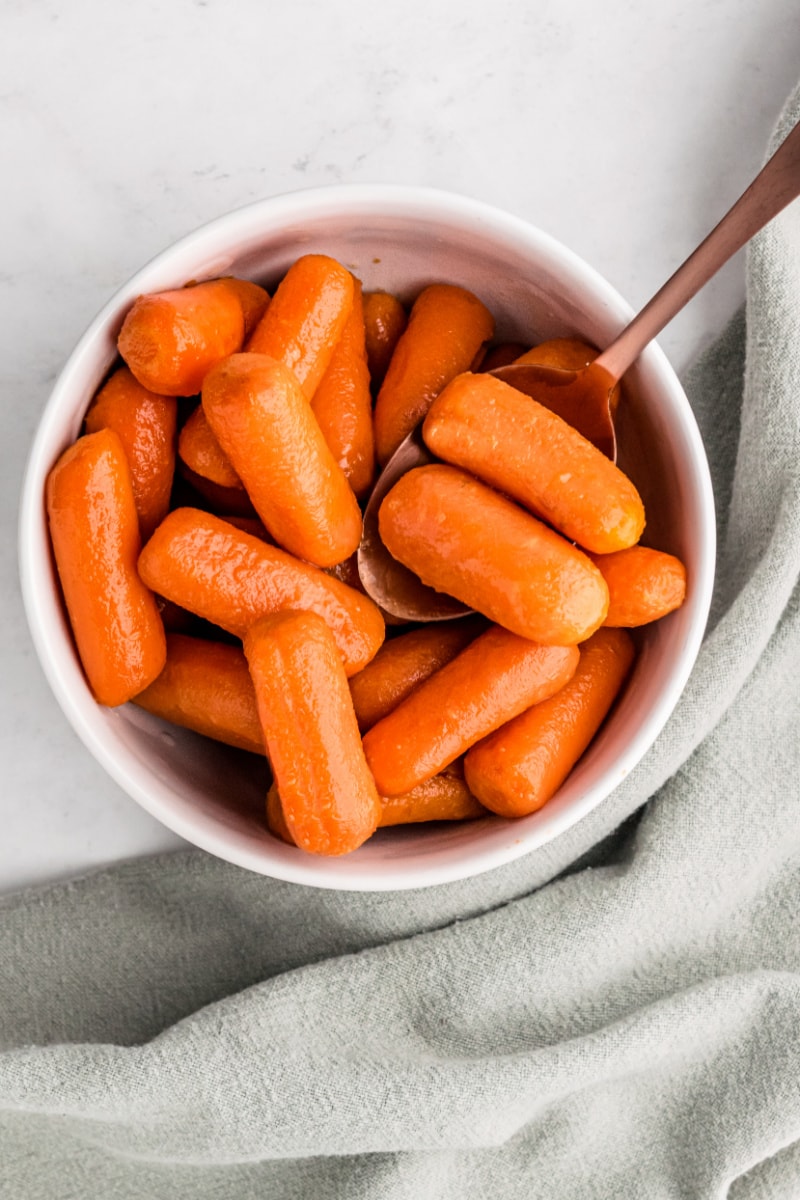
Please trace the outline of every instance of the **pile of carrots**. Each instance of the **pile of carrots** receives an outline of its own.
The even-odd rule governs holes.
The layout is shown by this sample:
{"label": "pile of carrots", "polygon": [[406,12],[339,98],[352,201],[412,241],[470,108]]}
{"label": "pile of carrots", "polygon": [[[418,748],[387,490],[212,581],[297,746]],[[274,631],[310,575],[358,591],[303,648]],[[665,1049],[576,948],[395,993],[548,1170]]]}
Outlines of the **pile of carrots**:
{"label": "pile of carrots", "polygon": [[[675,556],[639,545],[646,515],[633,482],[567,423],[486,371],[520,356],[557,366],[582,367],[596,351],[571,338],[530,347],[493,344],[494,320],[481,300],[463,288],[443,282],[424,287],[409,309],[387,292],[364,293],[353,273],[327,255],[309,254],[295,261],[271,296],[255,283],[227,277],[136,299],[117,339],[120,359],[87,408],[84,431],[49,472],[46,500],[53,550],[75,641],[89,686],[101,705],[134,702],[155,715],[269,760],[273,780],[264,809],[269,832],[313,854],[340,855],[356,849],[382,825],[534,813],[554,795],[603,723],[631,668],[635,651],[628,629],[660,618],[684,602],[687,574]],[[430,585],[463,601],[476,615],[450,622],[389,631],[381,611],[361,590],[354,559],[362,534],[362,511],[380,467],[418,422],[437,463],[409,472],[394,485],[379,510],[380,534],[391,553]]]}

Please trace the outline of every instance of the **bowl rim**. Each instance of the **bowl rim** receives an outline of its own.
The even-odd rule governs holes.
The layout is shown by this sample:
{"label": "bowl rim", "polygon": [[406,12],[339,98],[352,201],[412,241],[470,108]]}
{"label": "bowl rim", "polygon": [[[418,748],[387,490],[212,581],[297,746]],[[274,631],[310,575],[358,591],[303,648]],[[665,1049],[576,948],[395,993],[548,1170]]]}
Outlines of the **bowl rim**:
{"label": "bowl rim", "polygon": [[[608,771],[563,811],[539,812],[533,829],[523,829],[523,819],[507,823],[509,836],[483,849],[472,848],[442,864],[402,860],[396,874],[387,864],[361,864],[351,855],[345,860],[322,860],[267,842],[257,851],[243,839],[231,845],[220,830],[207,830],[203,821],[174,812],[159,780],[151,778],[147,786],[135,775],[142,765],[127,747],[108,748],[98,721],[92,721],[85,697],[78,699],[55,650],[64,650],[64,618],[55,620],[38,588],[51,553],[43,526],[44,482],[53,461],[48,449],[59,426],[60,409],[73,381],[100,338],[128,304],[143,291],[154,290],[148,279],[217,240],[230,240],[261,223],[290,218],[302,225],[303,218],[346,207],[348,213],[462,221],[484,227],[492,234],[524,241],[583,277],[593,291],[601,294],[621,327],[633,316],[633,309],[598,271],[557,239],[521,217],[461,193],[412,185],[343,183],[284,192],[242,205],[198,226],[154,255],[109,297],[79,339],[59,373],[40,416],[25,464],[18,522],[18,561],[23,604],[33,643],[46,678],[66,718],[88,750],[122,789],[162,824],[197,847],[244,868],[288,882],[343,891],[399,891],[457,882],[503,866],[551,841],[577,824],[603,801],[644,756],[668,721],[693,669],[704,634],[714,582],[716,543],[714,497],[707,458],[694,414],[677,375],[660,347],[653,341],[637,360],[667,387],[690,452],[690,478],[701,505],[699,569],[693,580],[691,628],[682,648],[680,665],[646,719],[638,726],[616,768],[617,782],[607,782]],[[85,693],[95,711],[97,706],[84,682]],[[61,603],[51,596],[51,610]]]}

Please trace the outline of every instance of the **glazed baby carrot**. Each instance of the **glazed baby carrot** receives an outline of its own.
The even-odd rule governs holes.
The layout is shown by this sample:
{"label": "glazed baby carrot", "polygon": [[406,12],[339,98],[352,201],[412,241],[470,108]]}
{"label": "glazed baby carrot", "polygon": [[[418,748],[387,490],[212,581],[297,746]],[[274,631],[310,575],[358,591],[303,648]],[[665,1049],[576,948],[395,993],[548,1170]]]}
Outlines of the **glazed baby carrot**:
{"label": "glazed baby carrot", "polygon": [[235,646],[179,634],[168,634],[166,664],[158,677],[133,699],[135,704],[160,718],[226,744],[261,755],[265,753],[264,740],[257,713],[254,689],[244,654]]}
{"label": "glazed baby carrot", "polygon": [[313,395],[312,410],[334,459],[339,464],[356,496],[361,499],[368,493],[375,475],[375,460],[370,379],[366,356],[364,314],[360,281],[355,281],[353,305],[327,369]]}
{"label": "glazed baby carrot", "polygon": [[384,643],[373,660],[360,672],[351,678],[350,689],[360,729],[364,732],[390,712],[420,684],[453,659],[486,627],[482,618],[468,618],[464,620],[431,624],[398,636]]}
{"label": "glazed baby carrot", "polygon": [[82,437],[64,452],[48,476],[46,488],[47,513],[55,559],[76,644],[91,690],[102,705],[120,705],[147,686],[162,670],[166,654],[165,635],[154,597],[137,575],[136,562],[140,547],[140,532],[128,464],[119,435],[108,428]]}
{"label": "glazed baby carrot", "polygon": [[328,366],[353,304],[354,282],[352,274],[334,259],[320,254],[309,254],[295,261],[279,285],[265,314],[246,345],[246,350],[272,356],[294,373],[307,399],[311,399]]}
{"label": "glazed baby carrot", "polygon": [[407,324],[407,315],[401,301],[392,294],[380,291],[366,292],[363,296],[367,358],[370,376],[373,387],[379,387],[383,380],[396,345]]}
{"label": "glazed baby carrot", "polygon": [[442,464],[435,464],[408,471],[387,494],[379,510],[379,533],[390,553],[429,585],[456,598],[509,630],[543,644],[568,645],[585,640],[605,620],[609,592],[599,571],[582,552],[521,508],[460,469]]}
{"label": "glazed baby carrot", "polygon": [[286,823],[295,843],[309,853],[340,856],[357,848],[373,833],[379,821],[380,805],[375,783],[366,763],[346,678],[332,633],[322,618],[312,612],[284,612],[256,621],[245,637],[244,648],[254,685],[258,712]]}
{"label": "glazed baby carrot", "polygon": [[574,646],[543,646],[496,626],[481,635],[449,663],[416,688],[408,697],[368,731],[363,739],[364,751],[381,795],[401,795],[443,770],[477,741],[530,707],[555,693],[573,676],[580,654]]}
{"label": "glazed baby carrot", "polygon": [[465,758],[465,776],[469,788],[486,807],[504,817],[522,817],[539,809],[555,794],[589,744],[605,718],[621,688],[633,662],[634,648],[630,635],[620,629],[601,629],[580,648],[580,661],[573,677],[560,692],[519,716],[473,747]]}
{"label": "glazed baby carrot", "polygon": [[[462,771],[448,769],[423,783],[404,795],[393,797],[380,797],[380,812],[379,827],[413,824],[426,822],[471,820],[488,815],[487,811],[468,790]],[[288,844],[295,844],[285,819],[278,790],[273,782],[267,797],[267,827],[274,835]]]}
{"label": "glazed baby carrot", "polygon": [[105,428],[112,429],[118,434],[128,461],[142,540],[146,540],[168,511],[175,466],[175,442],[177,403],[174,397],[155,394],[142,387],[126,367],[115,371],[95,397],[85,419],[86,432],[93,433]]}
{"label": "glazed baby carrot", "polygon": [[684,602],[686,591],[686,569],[678,558],[668,553],[637,545],[625,550],[606,555],[590,555],[603,576],[609,589],[609,610],[604,622],[605,626],[633,628],[661,618],[679,607]]}
{"label": "glazed baby carrot", "polygon": [[250,297],[260,294],[264,307],[269,299],[263,289],[240,280],[219,279],[179,289],[138,297],[126,316],[118,338],[119,352],[138,381],[149,390],[167,395],[190,396],[199,392],[206,373],[220,359],[241,349],[246,335],[245,307],[250,321],[254,315],[252,300],[243,305],[243,293]]}
{"label": "glazed baby carrot", "polygon": [[381,808],[380,827],[436,821],[456,821],[473,819],[488,815],[486,810],[469,791],[462,771],[449,768],[418,785],[405,794],[392,797],[381,797]]}
{"label": "glazed baby carrot", "polygon": [[223,281],[237,295],[242,308],[244,323],[244,338],[248,339],[263,316],[270,302],[270,296],[263,288],[250,281],[231,277],[224,277]]}
{"label": "glazed baby carrot", "polygon": [[208,480],[221,487],[242,489],[245,487],[211,429],[200,404],[189,417],[180,432],[178,443],[178,453],[181,460],[194,474]]}
{"label": "glazed baby carrot", "polygon": [[174,509],[161,524],[143,550],[138,563],[141,578],[155,592],[238,637],[243,637],[251,625],[262,616],[288,609],[312,610],[320,615],[331,627],[348,674],[355,674],[369,662],[382,643],[386,629],[377,606],[365,596],[314,567],[208,513],[193,508]]}
{"label": "glazed baby carrot", "polygon": [[466,374],[452,381],[433,404],[422,429],[425,442],[435,455],[464,469],[518,501],[583,548],[606,554],[635,544],[644,528],[644,509],[636,488],[623,472],[570,425],[536,401],[490,375]]}
{"label": "glazed baby carrot", "polygon": [[362,519],[355,495],[327,445],[313,413],[292,371],[270,356],[253,352],[229,356],[209,372],[203,384],[202,405],[209,425],[243,483],[254,508],[276,542],[295,555],[324,568],[339,563],[355,551],[361,539]]}
{"label": "glazed baby carrot", "polygon": [[588,343],[580,339],[572,337],[560,337],[547,340],[527,349],[522,348],[515,362],[540,364],[568,370],[580,370],[596,358],[599,351]]}
{"label": "glazed baby carrot", "polygon": [[377,398],[374,415],[376,447],[379,462],[384,465],[403,440],[426,414],[433,400],[452,378],[469,369],[482,346],[493,336],[494,324],[491,315],[479,299],[466,289],[448,284],[433,284],[423,290],[413,305],[407,327],[399,339]]}

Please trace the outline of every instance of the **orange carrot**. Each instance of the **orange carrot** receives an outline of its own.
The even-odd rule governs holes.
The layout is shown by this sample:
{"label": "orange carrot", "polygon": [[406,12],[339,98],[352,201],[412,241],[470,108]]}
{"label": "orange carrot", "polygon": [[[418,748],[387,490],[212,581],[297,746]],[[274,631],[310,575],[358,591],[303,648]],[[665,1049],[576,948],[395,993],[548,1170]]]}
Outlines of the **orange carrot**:
{"label": "orange carrot", "polygon": [[634,655],[633,641],[623,629],[601,629],[580,648],[580,661],[573,677],[560,692],[543,702],[538,703],[473,747],[465,758],[465,776],[469,788],[486,807],[504,817],[525,816],[541,808],[557,791],[589,744],[608,713],[630,669]]}
{"label": "orange carrot", "polygon": [[167,655],[165,667],[155,681],[134,698],[135,704],[160,718],[226,744],[261,755],[265,753],[264,741],[257,713],[254,689],[245,657],[239,647],[178,634],[168,634],[167,639]]}
{"label": "orange carrot", "polygon": [[157,395],[142,387],[126,367],[115,371],[95,397],[85,419],[86,432],[93,433],[107,427],[117,433],[128,461],[142,540],[146,540],[168,511],[175,464],[175,440],[177,405],[174,397]]}
{"label": "orange carrot", "polygon": [[431,586],[454,597],[508,629],[543,644],[568,645],[583,641],[603,623],[608,605],[608,590],[599,571],[582,552],[522,509],[465,472],[451,466],[436,464],[414,469],[401,478],[388,493],[379,510],[379,533],[391,554]]}
{"label": "orange carrot", "polygon": [[[384,827],[438,821],[454,821],[474,819],[488,815],[487,811],[471,794],[465,783],[462,771],[448,769],[419,785],[404,795],[393,797],[380,797],[380,814],[379,827]],[[288,844],[295,844],[285,819],[277,787],[273,783],[267,795],[267,826],[272,834]]]}
{"label": "orange carrot", "polygon": [[425,822],[469,820],[488,815],[486,810],[469,791],[462,772],[449,768],[418,785],[405,794],[392,797],[381,797],[381,814],[379,826],[383,827]]}
{"label": "orange carrot", "polygon": [[320,570],[240,530],[228,522],[196,509],[173,509],[144,548],[139,559],[139,573],[146,584],[161,595],[236,636],[243,637],[251,625],[262,616],[288,609],[312,610],[320,615],[331,627],[348,674],[355,674],[372,659],[383,641],[385,630],[380,612],[371,600]]}
{"label": "orange carrot", "polygon": [[380,463],[385,464],[403,440],[426,414],[433,400],[452,378],[469,369],[482,345],[492,337],[494,325],[491,315],[479,299],[463,288],[446,284],[433,284],[423,290],[413,305],[406,330],[399,339],[377,398],[374,417],[377,454]]}
{"label": "orange carrot", "polygon": [[328,446],[357,497],[362,498],[367,494],[374,480],[375,460],[370,383],[366,354],[363,304],[360,282],[355,280],[353,306],[326,371],[314,393],[312,409]]}
{"label": "orange carrot", "polygon": [[383,380],[396,345],[407,324],[407,315],[401,301],[392,294],[380,291],[364,293],[364,310],[367,358],[372,386],[379,387]]}
{"label": "orange carrot", "polygon": [[380,793],[389,796],[405,793],[443,770],[476,742],[532,705],[554,694],[573,676],[580,654],[575,647],[543,646],[496,626],[481,635],[450,662],[417,687],[402,703],[376,724],[363,736],[364,751]]}
{"label": "orange carrot", "polygon": [[464,374],[451,382],[434,403],[423,427],[424,440],[435,455],[464,469],[518,501],[582,547],[597,553],[609,553],[635,544],[644,528],[644,508],[634,485],[604,454],[553,412],[493,376]]}
{"label": "orange carrot", "polygon": [[[252,300],[243,301],[243,280],[217,279],[179,289],[138,297],[126,316],[117,341],[120,354],[139,382],[151,391],[167,395],[190,396],[199,392],[206,373],[217,361],[241,349],[245,336],[245,307],[250,320],[253,315]],[[246,284],[247,293],[250,297],[258,285]],[[265,305],[268,296],[259,288]]]}
{"label": "orange carrot", "polygon": [[262,318],[270,302],[270,296],[263,288],[249,281],[232,277],[225,277],[224,281],[233,292],[237,295],[241,305],[244,321],[244,335],[245,339],[249,337]]}
{"label": "orange carrot", "polygon": [[341,335],[353,304],[354,282],[352,274],[335,260],[325,255],[309,254],[298,259],[290,268],[276,290],[268,309],[247,343],[245,350],[268,355],[277,360],[294,373],[307,399],[311,400],[330,362],[335,346]]}
{"label": "orange carrot", "polygon": [[362,524],[359,506],[344,474],[335,461],[309,405],[292,371],[268,355],[253,352],[230,356],[209,372],[203,384],[202,407],[212,430],[243,483],[259,517],[278,544],[299,557],[323,567],[339,563],[355,551],[360,541]]}
{"label": "orange carrot", "polygon": [[274,781],[268,790],[266,804],[266,818],[268,831],[284,843],[292,846],[296,844],[286,822],[277,788]]}
{"label": "orange carrot", "polygon": [[486,627],[482,619],[468,618],[460,621],[431,624],[400,635],[384,643],[373,660],[360,672],[351,678],[350,687],[359,727],[363,733],[388,714],[420,684],[458,655]]}
{"label": "orange carrot", "polygon": [[590,555],[606,581],[610,597],[609,610],[604,623],[607,626],[632,628],[657,620],[681,606],[686,595],[686,570],[679,558],[667,553],[638,545],[615,553],[606,555]]}
{"label": "orange carrot", "polygon": [[101,704],[116,707],[146,687],[161,672],[166,656],[165,634],[154,597],[140,580],[135,566],[140,547],[140,533],[129,468],[120,437],[109,428],[81,437],[63,453],[47,478],[46,502],[55,559],[78,652],[92,692]]}
{"label": "orange carrot", "polygon": [[178,443],[178,453],[181,460],[193,473],[206,479],[221,487],[228,488],[245,489],[242,482],[209,425],[201,405],[199,405],[189,417],[180,432]]}
{"label": "orange carrot", "polygon": [[365,760],[345,673],[330,629],[322,618],[311,612],[285,612],[257,621],[245,636],[244,649],[254,683],[259,716],[286,823],[295,843],[309,853],[338,856],[356,849],[376,830],[381,809],[375,784]]}
{"label": "orange carrot", "polygon": [[589,343],[574,337],[557,337],[539,343],[527,349],[522,348],[515,362],[541,364],[567,370],[581,370],[598,356],[599,351]]}

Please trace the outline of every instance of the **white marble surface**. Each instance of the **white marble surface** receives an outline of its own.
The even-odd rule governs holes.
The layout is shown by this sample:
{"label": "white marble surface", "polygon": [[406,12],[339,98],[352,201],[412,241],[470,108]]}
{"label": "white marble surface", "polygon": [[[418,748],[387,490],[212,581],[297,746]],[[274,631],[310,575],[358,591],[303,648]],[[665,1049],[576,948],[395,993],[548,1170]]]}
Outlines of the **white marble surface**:
{"label": "white marble surface", "polygon": [[[90,318],[133,270],[175,238],[228,209],[273,193],[337,181],[418,183],[447,188],[494,203],[538,224],[589,260],[635,305],[642,304],[731,203],[760,165],[769,131],[797,72],[800,25],[794,0],[662,0],[657,6],[626,0],[437,0],[424,4],[305,0],[278,6],[251,0],[143,0],[133,5],[114,0],[6,0],[0,6],[0,160],[4,165],[1,198],[0,325],[3,416],[0,603],[2,610],[0,829],[0,890],[60,878],[103,863],[181,844],[114,786],[78,741],[47,688],[30,643],[16,579],[16,507],[28,444],[58,369]],[[660,341],[679,370],[711,339],[745,294],[740,255],[673,324]]]}

